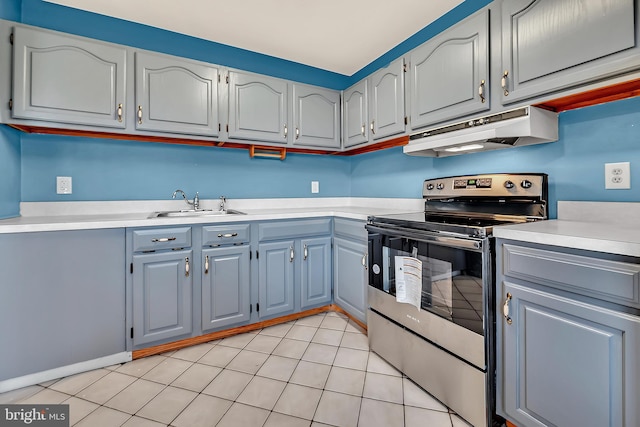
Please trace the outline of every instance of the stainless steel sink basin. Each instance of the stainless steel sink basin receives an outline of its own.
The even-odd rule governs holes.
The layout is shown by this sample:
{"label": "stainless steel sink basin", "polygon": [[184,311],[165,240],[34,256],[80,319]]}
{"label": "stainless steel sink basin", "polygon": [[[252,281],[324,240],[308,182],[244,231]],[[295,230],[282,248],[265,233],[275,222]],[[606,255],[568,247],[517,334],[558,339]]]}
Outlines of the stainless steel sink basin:
{"label": "stainless steel sink basin", "polygon": [[159,212],[155,212],[150,215],[149,218],[166,217],[182,217],[205,216],[212,216],[235,215],[245,215],[246,213],[239,211],[231,209],[224,210],[224,211],[208,209],[202,209],[194,210],[193,209],[189,210],[165,211]]}

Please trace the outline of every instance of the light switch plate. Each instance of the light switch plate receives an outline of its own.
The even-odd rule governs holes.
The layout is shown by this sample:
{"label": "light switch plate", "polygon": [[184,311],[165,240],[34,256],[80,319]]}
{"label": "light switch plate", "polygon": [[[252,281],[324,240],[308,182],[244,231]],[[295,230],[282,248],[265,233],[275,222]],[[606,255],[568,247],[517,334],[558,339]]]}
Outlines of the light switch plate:
{"label": "light switch plate", "polygon": [[72,177],[65,177],[59,176],[57,177],[56,178],[56,182],[57,194],[72,194]]}
{"label": "light switch plate", "polygon": [[311,193],[319,193],[319,181],[312,181],[311,184]]}

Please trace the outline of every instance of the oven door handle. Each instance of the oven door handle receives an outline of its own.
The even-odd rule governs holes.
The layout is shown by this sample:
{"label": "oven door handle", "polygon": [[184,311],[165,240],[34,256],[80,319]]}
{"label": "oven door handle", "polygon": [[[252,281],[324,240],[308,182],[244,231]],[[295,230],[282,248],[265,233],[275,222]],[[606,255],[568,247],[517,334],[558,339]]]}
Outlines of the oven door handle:
{"label": "oven door handle", "polygon": [[367,224],[366,229],[371,232],[378,233],[383,235],[406,238],[412,240],[420,241],[458,248],[477,250],[482,250],[482,241],[478,240],[460,238],[448,236],[443,236],[435,234],[428,234],[420,231],[412,230],[408,233],[406,229],[402,231],[386,228],[377,227],[376,225]]}

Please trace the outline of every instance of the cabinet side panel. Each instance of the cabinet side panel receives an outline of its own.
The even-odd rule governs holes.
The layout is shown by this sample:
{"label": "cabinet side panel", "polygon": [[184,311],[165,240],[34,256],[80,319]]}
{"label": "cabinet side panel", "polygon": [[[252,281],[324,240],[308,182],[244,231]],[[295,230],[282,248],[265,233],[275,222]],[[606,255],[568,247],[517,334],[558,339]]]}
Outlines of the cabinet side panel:
{"label": "cabinet side panel", "polygon": [[0,269],[3,273],[0,285],[0,334],[2,341],[0,348],[0,380],[16,377],[101,357],[125,351],[125,274],[124,229],[109,230],[73,231],[38,233],[6,234],[0,240]]}

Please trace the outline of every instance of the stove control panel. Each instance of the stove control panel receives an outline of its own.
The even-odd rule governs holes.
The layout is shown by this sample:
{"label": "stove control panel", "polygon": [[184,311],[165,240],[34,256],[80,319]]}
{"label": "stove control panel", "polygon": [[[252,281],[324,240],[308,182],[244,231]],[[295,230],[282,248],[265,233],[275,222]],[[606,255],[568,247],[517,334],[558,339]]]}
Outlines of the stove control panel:
{"label": "stove control panel", "polygon": [[423,186],[423,198],[453,198],[461,196],[467,197],[471,196],[478,197],[522,197],[542,199],[546,199],[547,175],[543,174],[493,174],[489,175],[459,176],[425,180]]}

